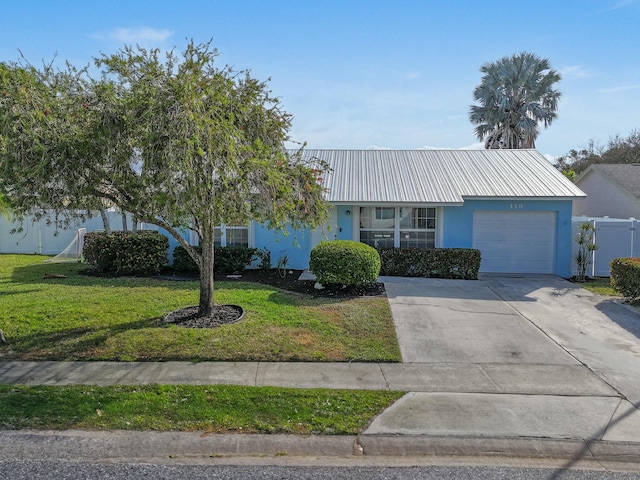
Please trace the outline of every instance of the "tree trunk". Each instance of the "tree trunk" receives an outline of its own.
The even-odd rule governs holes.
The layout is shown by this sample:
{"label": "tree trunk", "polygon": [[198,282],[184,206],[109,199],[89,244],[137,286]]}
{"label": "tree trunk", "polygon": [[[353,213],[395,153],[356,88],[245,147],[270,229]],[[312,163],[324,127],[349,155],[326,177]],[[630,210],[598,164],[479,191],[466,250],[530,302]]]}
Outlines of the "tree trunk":
{"label": "tree trunk", "polygon": [[103,226],[106,233],[109,234],[111,233],[109,218],[105,208],[104,207],[100,207],[99,211],[103,222]]}
{"label": "tree trunk", "polygon": [[134,233],[134,234],[138,232],[138,217],[134,215],[132,219],[132,233]]}
{"label": "tree trunk", "polygon": [[127,220],[127,216],[126,212],[123,211],[121,214],[122,222],[122,230],[125,232],[129,231],[128,230]]}
{"label": "tree trunk", "polygon": [[204,228],[201,245],[202,249],[202,260],[200,266],[200,288],[199,315],[206,316],[211,314],[214,306],[214,227],[208,225],[208,221],[206,227]]}

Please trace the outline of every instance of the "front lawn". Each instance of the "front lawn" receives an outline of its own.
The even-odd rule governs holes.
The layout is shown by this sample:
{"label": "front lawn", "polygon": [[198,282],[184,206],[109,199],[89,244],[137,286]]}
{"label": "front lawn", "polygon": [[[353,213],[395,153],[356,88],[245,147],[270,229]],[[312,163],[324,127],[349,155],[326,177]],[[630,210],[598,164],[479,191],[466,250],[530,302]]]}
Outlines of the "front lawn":
{"label": "front lawn", "polygon": [[0,429],[91,429],[202,431],[217,433],[357,434],[379,413],[404,394],[400,392],[350,390],[296,389],[268,387],[163,385],[97,387],[93,386],[18,386],[0,385]]}
{"label": "front lawn", "polygon": [[622,297],[622,295],[614,290],[611,286],[610,279],[609,277],[595,277],[593,278],[588,278],[585,282],[580,284],[582,288],[584,288],[592,292],[600,295],[607,296]]}
{"label": "front lawn", "polygon": [[[212,361],[401,361],[389,306],[385,297],[352,298],[314,298],[284,291],[267,285],[245,282],[216,282],[215,303],[237,304],[245,308],[245,317],[241,322],[212,329],[193,329],[164,324],[160,318],[169,311],[198,303],[198,282],[126,277],[118,278],[99,278],[80,274],[88,265],[74,264],[44,264],[45,257],[32,255],[0,255],[0,327],[8,342],[0,345],[0,360],[90,360],[149,361],[175,360]],[[44,279],[44,273],[63,275],[67,278]]]}

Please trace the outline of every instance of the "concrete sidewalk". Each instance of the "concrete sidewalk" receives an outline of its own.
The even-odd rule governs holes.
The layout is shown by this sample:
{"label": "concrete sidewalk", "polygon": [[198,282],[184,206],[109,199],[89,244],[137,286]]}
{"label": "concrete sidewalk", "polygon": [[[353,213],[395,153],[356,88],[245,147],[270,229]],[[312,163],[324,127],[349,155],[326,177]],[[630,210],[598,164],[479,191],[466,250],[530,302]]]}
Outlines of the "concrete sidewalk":
{"label": "concrete sidewalk", "polygon": [[282,435],[208,435],[173,432],[44,432],[34,431],[0,432],[0,450],[4,458],[45,458],[50,455],[76,459],[91,458],[99,451],[102,458],[156,458],[160,456],[225,455],[296,455],[333,456],[358,455],[478,455],[576,459],[609,462],[640,462],[640,412],[608,385],[583,366],[435,364],[421,363],[391,364],[361,363],[284,363],[164,362],[160,363],[90,362],[0,362],[0,383],[34,385],[109,384],[229,384],[258,386],[267,385],[289,387],[402,390],[408,393],[380,416],[359,436],[302,437]]}
{"label": "concrete sidewalk", "polygon": [[142,458],[169,455],[331,455],[481,455],[609,461],[640,462],[640,357],[640,343],[633,329],[640,324],[639,314],[553,276],[487,276],[475,282],[431,279],[384,279],[405,363],[334,363],[116,362],[0,362],[0,383],[34,385],[109,384],[230,384],[256,386],[400,390],[408,393],[383,412],[359,436],[215,435],[168,432],[0,432],[0,450],[5,457],[45,459],[47,454],[86,459],[99,452],[112,458]]}
{"label": "concrete sidewalk", "polygon": [[71,385],[76,384],[97,385],[180,384],[203,385],[226,384],[252,386],[277,386],[281,387],[388,390],[422,392],[583,396],[620,397],[617,392],[581,365],[550,366],[546,365],[519,365],[507,367],[499,364],[391,363],[302,363],[254,362],[239,363],[225,362],[53,362],[0,362],[0,384],[49,385]]}

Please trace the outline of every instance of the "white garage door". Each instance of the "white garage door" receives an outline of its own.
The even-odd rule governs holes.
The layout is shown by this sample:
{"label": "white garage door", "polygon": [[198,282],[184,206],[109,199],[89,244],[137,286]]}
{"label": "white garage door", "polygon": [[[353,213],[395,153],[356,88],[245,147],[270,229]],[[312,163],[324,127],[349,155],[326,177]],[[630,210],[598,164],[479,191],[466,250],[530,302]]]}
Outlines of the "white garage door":
{"label": "white garage door", "polygon": [[554,273],[556,217],[556,212],[536,211],[475,211],[473,221],[473,247],[480,250],[482,255],[480,272],[521,273]]}

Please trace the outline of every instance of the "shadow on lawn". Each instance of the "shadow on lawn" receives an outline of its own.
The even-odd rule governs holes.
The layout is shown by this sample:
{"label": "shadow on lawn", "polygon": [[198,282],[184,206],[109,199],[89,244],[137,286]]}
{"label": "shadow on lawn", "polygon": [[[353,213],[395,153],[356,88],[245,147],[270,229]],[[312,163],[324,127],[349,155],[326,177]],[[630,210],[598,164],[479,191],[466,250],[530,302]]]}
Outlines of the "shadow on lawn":
{"label": "shadow on lawn", "polygon": [[[181,290],[195,288],[193,284],[199,282],[196,278],[192,282],[174,281],[152,277],[117,276],[111,277],[89,275],[90,265],[75,263],[39,263],[15,267],[11,277],[11,282],[15,284],[45,285],[60,284],[79,286],[108,286],[116,284],[133,287],[138,286],[161,286],[165,288]],[[63,275],[65,278],[46,278],[46,275]]]}
{"label": "shadow on lawn", "polygon": [[50,332],[40,332],[17,336],[5,335],[8,343],[0,344],[0,358],[4,360],[55,360],[62,361],[91,359],[95,354],[95,350],[104,344],[106,340],[119,334],[129,331],[158,326],[159,318],[152,318],[100,328],[80,327]]}
{"label": "shadow on lawn", "polygon": [[5,296],[17,295],[33,293],[39,291],[36,289],[22,289],[18,290],[14,289],[15,290],[7,291],[0,291],[0,297]]}

